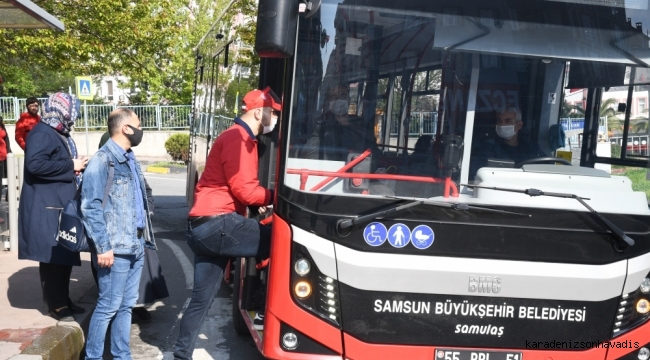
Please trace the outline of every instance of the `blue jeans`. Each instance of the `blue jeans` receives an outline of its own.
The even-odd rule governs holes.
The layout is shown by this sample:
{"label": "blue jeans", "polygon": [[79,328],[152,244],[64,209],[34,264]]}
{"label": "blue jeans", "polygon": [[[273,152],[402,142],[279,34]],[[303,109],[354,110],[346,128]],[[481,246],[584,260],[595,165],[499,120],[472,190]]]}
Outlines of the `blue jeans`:
{"label": "blue jeans", "polygon": [[131,359],[130,336],[132,309],[138,298],[138,292],[144,257],[144,253],[141,249],[137,255],[115,255],[113,265],[109,268],[97,266],[96,254],[93,254],[93,266],[97,267],[99,291],[98,301],[90,322],[86,347],[86,360],[102,359],[106,334],[110,321],[114,318],[111,328],[111,352],[115,360],[124,360]]}
{"label": "blue jeans", "polygon": [[194,284],[191,300],[181,320],[179,335],[174,348],[174,359],[188,360],[192,358],[196,340],[209,308],[219,289],[222,279],[224,270],[231,257],[258,257],[265,258],[269,256],[270,246],[271,228],[260,224],[254,219],[247,218],[235,213],[229,213],[213,219],[195,228],[188,224],[188,244],[195,254],[194,263]]}

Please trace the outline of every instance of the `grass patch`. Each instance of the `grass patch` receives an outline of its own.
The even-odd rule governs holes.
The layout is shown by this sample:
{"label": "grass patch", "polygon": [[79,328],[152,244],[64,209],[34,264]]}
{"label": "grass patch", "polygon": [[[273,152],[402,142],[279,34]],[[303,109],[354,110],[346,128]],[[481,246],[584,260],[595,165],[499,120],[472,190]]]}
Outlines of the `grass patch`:
{"label": "grass patch", "polygon": [[170,162],[160,161],[152,164],[151,165],[151,166],[158,167],[174,167],[183,168],[186,166],[185,165],[182,161],[178,162]]}
{"label": "grass patch", "polygon": [[647,180],[646,177],[649,170],[644,168],[626,168],[625,170],[617,175],[627,176],[632,182],[632,187],[634,191],[640,191],[645,192],[648,199],[650,199],[650,181]]}

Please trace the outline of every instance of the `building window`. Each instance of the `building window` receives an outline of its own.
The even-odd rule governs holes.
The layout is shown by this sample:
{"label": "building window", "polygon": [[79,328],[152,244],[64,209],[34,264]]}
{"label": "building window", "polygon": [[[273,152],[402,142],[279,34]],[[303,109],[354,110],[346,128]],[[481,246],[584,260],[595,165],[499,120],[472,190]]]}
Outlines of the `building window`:
{"label": "building window", "polygon": [[638,99],[638,115],[639,115],[643,114],[646,110],[647,109],[646,104],[646,100],[645,98],[642,98]]}
{"label": "building window", "polygon": [[106,82],[107,86],[107,99],[108,101],[112,101],[113,99],[113,83],[112,81],[108,81]]}

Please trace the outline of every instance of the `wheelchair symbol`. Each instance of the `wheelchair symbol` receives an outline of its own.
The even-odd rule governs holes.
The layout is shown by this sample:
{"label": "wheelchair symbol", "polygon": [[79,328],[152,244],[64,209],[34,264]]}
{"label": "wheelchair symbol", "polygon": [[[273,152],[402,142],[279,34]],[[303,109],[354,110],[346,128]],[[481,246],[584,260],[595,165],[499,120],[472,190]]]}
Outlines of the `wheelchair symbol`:
{"label": "wheelchair symbol", "polygon": [[387,236],[387,231],[385,226],[380,223],[375,222],[367,225],[364,231],[364,239],[366,243],[372,246],[379,246],[383,244],[386,240]]}

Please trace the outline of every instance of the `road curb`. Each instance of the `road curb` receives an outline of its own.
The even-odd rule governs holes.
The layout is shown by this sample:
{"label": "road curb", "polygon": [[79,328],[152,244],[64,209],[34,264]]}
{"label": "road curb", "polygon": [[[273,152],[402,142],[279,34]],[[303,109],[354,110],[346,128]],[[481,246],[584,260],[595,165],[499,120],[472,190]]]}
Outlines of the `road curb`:
{"label": "road curb", "polygon": [[32,344],[23,350],[21,354],[13,356],[9,360],[78,360],[84,345],[84,336],[80,325],[75,322],[67,322],[64,324],[60,321],[57,325],[51,328],[38,338],[34,340]]}
{"label": "road curb", "polygon": [[170,167],[170,173],[175,174],[183,174],[187,173],[187,168],[186,166],[184,167]]}
{"label": "road curb", "polygon": [[171,169],[163,167],[149,166],[148,168],[147,166],[146,172],[162,174],[167,174],[171,171],[169,170]]}

